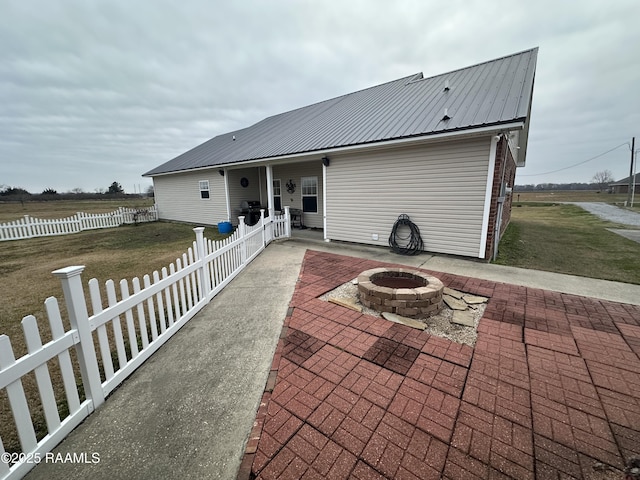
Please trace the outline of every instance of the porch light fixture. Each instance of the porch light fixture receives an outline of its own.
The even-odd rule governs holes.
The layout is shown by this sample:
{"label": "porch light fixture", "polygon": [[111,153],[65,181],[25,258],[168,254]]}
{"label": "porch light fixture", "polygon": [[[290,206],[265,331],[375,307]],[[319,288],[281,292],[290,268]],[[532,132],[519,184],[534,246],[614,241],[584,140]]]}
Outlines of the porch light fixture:
{"label": "porch light fixture", "polygon": [[324,166],[327,167],[330,165],[330,160],[327,156],[323,156],[325,157],[322,157],[322,161]]}
{"label": "porch light fixture", "polygon": [[223,169],[219,169],[219,173],[222,177],[223,175],[224,177],[225,173]]}

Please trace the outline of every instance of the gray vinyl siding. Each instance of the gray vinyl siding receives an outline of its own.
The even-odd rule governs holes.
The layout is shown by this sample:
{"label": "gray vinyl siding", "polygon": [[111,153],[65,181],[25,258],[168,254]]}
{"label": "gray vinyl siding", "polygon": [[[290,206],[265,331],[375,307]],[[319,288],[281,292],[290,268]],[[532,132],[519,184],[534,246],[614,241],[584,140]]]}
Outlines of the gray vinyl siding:
{"label": "gray vinyl siding", "polygon": [[[264,175],[260,176],[258,167],[247,168],[234,170],[227,170],[228,184],[231,214],[231,221],[235,226],[238,222],[238,217],[241,213],[241,203],[244,201],[261,201],[261,190],[260,183],[264,182]],[[241,182],[241,178],[246,178],[249,182],[248,187],[242,187]]]}
{"label": "gray vinyl siding", "polygon": [[[188,222],[203,225],[217,225],[218,222],[227,220],[224,179],[219,174],[217,169],[196,172],[154,177],[154,186],[155,202],[158,207],[160,219]],[[202,199],[200,195],[199,180],[209,180],[210,199]]]}
{"label": "gray vinyl siding", "polygon": [[[318,213],[304,213],[304,220],[305,226],[315,228],[323,228],[323,192],[322,161],[319,159],[305,162],[280,165],[273,166],[273,178],[281,180],[282,191],[281,199],[282,203],[282,207],[289,206],[296,209],[302,209],[302,196],[301,181],[302,177],[317,177],[318,181]],[[290,179],[295,183],[296,188],[294,193],[288,193],[286,185]]]}
{"label": "gray vinyl siding", "polygon": [[[329,239],[386,246],[394,223],[400,214],[407,214],[420,229],[426,251],[478,257],[480,248],[490,146],[490,136],[479,138],[445,142],[416,147],[404,147],[368,153],[333,155],[327,171],[327,235]],[[378,234],[378,240],[371,239],[374,234]]]}

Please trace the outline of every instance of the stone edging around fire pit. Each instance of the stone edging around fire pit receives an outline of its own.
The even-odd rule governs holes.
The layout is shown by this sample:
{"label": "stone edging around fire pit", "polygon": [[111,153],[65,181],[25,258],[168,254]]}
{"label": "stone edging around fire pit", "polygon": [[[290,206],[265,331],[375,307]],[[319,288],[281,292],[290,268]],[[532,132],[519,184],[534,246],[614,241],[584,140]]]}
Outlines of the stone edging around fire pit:
{"label": "stone edging around fire pit", "polygon": [[[410,318],[422,317],[436,314],[441,310],[443,303],[443,292],[444,286],[439,279],[420,271],[403,268],[375,268],[361,273],[358,277],[358,289],[360,293],[360,300],[363,305],[376,311],[393,313]],[[408,278],[413,277],[423,281],[425,285],[412,288],[393,288],[375,285],[371,279],[379,276],[394,276]]]}

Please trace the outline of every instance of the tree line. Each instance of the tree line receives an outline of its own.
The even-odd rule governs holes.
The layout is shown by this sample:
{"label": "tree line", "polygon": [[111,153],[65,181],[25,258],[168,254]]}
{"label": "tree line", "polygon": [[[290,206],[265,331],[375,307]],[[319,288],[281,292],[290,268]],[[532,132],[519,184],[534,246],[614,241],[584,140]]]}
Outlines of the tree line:
{"label": "tree line", "polygon": [[554,190],[585,190],[610,191],[609,184],[616,182],[610,169],[594,173],[590,183],[582,183],[578,182],[566,183],[545,183],[535,184],[515,185],[514,191],[526,192],[527,191]]}
{"label": "tree line", "polygon": [[552,190],[556,191],[563,190],[581,190],[604,191],[608,190],[608,186],[603,188],[601,184],[593,183],[584,183],[575,182],[571,183],[547,183],[533,184],[515,185],[514,191],[524,192],[531,191]]}
{"label": "tree line", "polygon": [[144,194],[126,194],[120,183],[114,181],[106,188],[96,188],[94,192],[85,192],[80,188],[75,188],[68,192],[61,193],[52,188],[47,188],[39,193],[33,193],[23,188],[4,185],[0,185],[0,199],[4,201],[45,200],[80,199],[116,198],[127,197],[153,196],[153,186],[150,186]]}

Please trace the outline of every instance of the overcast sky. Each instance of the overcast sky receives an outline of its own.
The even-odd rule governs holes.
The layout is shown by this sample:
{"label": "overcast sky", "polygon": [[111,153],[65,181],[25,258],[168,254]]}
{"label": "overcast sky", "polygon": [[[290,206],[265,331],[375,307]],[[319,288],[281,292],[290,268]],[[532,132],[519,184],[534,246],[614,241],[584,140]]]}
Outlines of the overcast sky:
{"label": "overcast sky", "polygon": [[[539,46],[527,164],[517,174],[516,183],[589,182],[596,171],[611,170],[617,180],[629,175],[631,136],[640,135],[640,1],[631,0],[538,1],[533,2],[449,0],[441,1],[338,0],[308,1],[253,0],[221,2],[205,0],[0,0],[0,184],[24,188],[36,194],[49,187],[62,192],[77,188],[90,192],[119,181],[128,193],[152,184],[141,174],[218,134],[252,125],[265,117],[420,72],[427,77]],[[622,144],[613,152],[574,168],[546,174],[587,160]]]}

